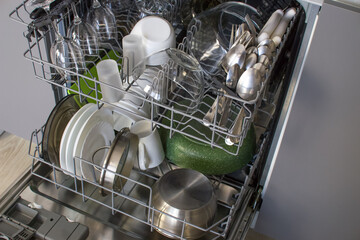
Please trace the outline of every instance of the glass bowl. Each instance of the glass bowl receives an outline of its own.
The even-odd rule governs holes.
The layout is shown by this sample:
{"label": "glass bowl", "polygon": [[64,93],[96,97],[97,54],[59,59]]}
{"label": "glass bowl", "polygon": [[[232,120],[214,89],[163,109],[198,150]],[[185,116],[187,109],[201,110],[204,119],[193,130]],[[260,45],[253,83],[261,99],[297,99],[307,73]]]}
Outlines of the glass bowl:
{"label": "glass bowl", "polygon": [[[180,50],[172,48],[169,48],[155,53],[147,57],[135,66],[132,73],[133,78],[143,91],[155,100],[161,103],[189,113],[191,113],[196,110],[203,96],[204,90],[204,83],[203,72],[197,60],[188,54]],[[187,104],[180,104],[184,99]]]}
{"label": "glass bowl", "polygon": [[258,31],[260,29],[259,24],[253,20],[258,18],[259,13],[254,7],[240,2],[226,2],[199,14],[189,23],[187,34],[187,46],[190,54],[196,58],[206,73],[210,75],[214,75],[221,71],[220,63],[227,52],[229,48],[229,44],[232,26],[235,25],[239,25],[245,22],[245,17],[248,13]]}

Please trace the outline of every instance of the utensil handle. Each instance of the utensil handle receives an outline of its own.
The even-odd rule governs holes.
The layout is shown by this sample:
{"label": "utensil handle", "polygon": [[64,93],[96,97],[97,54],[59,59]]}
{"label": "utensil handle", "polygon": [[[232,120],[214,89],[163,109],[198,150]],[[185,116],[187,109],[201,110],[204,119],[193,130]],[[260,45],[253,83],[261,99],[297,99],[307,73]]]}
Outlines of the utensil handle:
{"label": "utensil handle", "polygon": [[284,12],[280,9],[278,9],[272,14],[268,20],[259,33],[258,37],[258,41],[259,43],[264,40],[270,37],[278,25],[280,21],[284,15]]}
{"label": "utensil handle", "polygon": [[228,98],[225,101],[224,105],[223,112],[220,119],[219,124],[220,127],[225,127],[228,120],[231,109],[232,99]]}
{"label": "utensil handle", "polygon": [[[244,117],[245,111],[244,113],[244,108],[241,108],[234,122],[232,127],[229,132],[232,135],[240,135],[240,134],[242,130],[243,122],[245,115]],[[240,138],[239,137],[235,137],[228,135],[225,140],[225,143],[228,145],[232,145],[239,142],[240,140]]]}
{"label": "utensil handle", "polygon": [[217,96],[211,107],[205,115],[203,119],[203,124],[206,126],[210,126],[210,124],[212,124],[216,113],[217,111],[216,112],[216,107],[218,104],[220,96]]}
{"label": "utensil handle", "polygon": [[296,9],[294,8],[289,8],[285,13],[280,22],[274,31],[271,36],[271,38],[274,42],[277,47],[281,42],[283,36],[290,22],[295,15],[296,13]]}

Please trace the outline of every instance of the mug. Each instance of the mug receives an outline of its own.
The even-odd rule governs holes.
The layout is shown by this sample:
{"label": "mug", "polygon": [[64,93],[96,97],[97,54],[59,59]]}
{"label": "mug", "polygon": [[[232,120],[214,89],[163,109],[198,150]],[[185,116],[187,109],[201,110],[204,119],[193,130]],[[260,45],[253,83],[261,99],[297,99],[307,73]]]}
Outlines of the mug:
{"label": "mug", "polygon": [[160,165],[164,159],[165,155],[159,133],[155,126],[154,129],[150,120],[142,120],[137,122],[130,128],[130,132],[138,136],[139,137],[138,156],[138,164],[140,169],[143,170],[156,167]]}
{"label": "mug", "polygon": [[[149,16],[144,18],[137,22],[131,32],[131,34],[138,35],[142,37],[143,45],[144,49],[145,57],[149,56],[155,53],[168,48],[175,48],[176,44],[174,30],[171,24],[166,20],[158,16]],[[163,60],[166,64],[166,59],[162,58],[157,55],[157,57],[150,57],[147,63],[149,65],[160,65],[164,63]]]}

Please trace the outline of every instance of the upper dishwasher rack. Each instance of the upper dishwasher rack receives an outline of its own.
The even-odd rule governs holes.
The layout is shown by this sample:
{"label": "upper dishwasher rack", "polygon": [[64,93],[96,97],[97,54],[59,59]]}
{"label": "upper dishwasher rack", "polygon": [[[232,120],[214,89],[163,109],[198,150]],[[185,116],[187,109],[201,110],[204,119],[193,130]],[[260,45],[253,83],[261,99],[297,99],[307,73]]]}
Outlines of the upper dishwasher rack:
{"label": "upper dishwasher rack", "polygon": [[[110,86],[121,93],[126,93],[145,102],[150,105],[150,119],[158,125],[169,130],[170,137],[176,132],[194,139],[198,141],[223,150],[229,154],[237,155],[251,125],[259,104],[263,99],[273,69],[283,48],[294,22],[294,19],[289,25],[280,45],[276,50],[276,54],[260,90],[253,101],[245,101],[235,95],[219,91],[219,84],[217,79],[205,77],[204,94],[202,100],[194,112],[194,108],[180,103],[190,101],[174,90],[166,102],[158,102],[147,96],[142,98],[134,91],[132,86],[134,83],[121,72],[121,79],[128,87],[121,89]],[[115,60],[121,69],[126,59],[122,59],[122,50],[120,41],[116,40],[110,43],[101,44],[98,56],[86,59],[86,69],[84,75],[62,68],[51,63],[48,50],[54,40],[53,29],[48,25],[46,30],[40,31],[29,17],[31,11],[27,6],[27,1],[23,1],[15,10],[10,13],[10,18],[27,26],[28,30],[23,33],[28,40],[28,48],[24,54],[25,58],[31,60],[36,78],[61,88],[67,93],[76,93],[91,101],[101,104],[109,104],[125,113],[129,111],[111,103],[105,102],[101,97],[100,83],[94,73],[96,63],[105,58],[111,58]],[[232,99],[227,125],[219,125],[219,116],[215,115],[215,119],[208,127],[208,133],[203,133],[188,123],[194,121],[201,124],[205,115],[214,103],[216,96],[223,96],[227,99]],[[128,34],[134,25],[142,16],[135,10],[130,9],[125,12],[116,12],[118,31],[121,36]],[[237,135],[230,135],[229,131],[233,125],[241,108],[244,110],[244,120],[242,131]],[[69,7],[57,21],[59,28],[66,32],[66,27],[70,25],[73,15]],[[224,143],[228,135],[239,138],[239,142],[230,147]],[[188,38],[178,39],[177,47],[186,52]],[[69,80],[64,81],[55,69],[60,69],[74,76]],[[166,76],[168,67],[164,65],[157,76]],[[176,35],[180,36],[184,29],[180,26],[174,26]],[[190,36],[197,31],[196,26],[189,30]],[[216,101],[215,111],[221,107]],[[146,117],[138,115],[140,119]],[[181,106],[180,109],[174,105]]]}

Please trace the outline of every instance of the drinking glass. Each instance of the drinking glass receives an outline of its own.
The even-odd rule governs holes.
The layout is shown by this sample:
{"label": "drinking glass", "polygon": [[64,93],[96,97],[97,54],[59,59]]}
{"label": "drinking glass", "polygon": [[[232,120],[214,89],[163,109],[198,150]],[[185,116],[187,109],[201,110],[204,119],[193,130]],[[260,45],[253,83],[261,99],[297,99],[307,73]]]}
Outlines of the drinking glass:
{"label": "drinking glass", "polygon": [[111,40],[117,39],[117,31],[116,20],[114,15],[110,9],[106,6],[101,5],[101,3],[97,0],[93,0],[92,5],[89,12],[88,13],[87,17],[87,21],[94,27],[98,35],[100,42],[105,42]]}
{"label": "drinking glass", "polygon": [[98,42],[96,30],[95,31],[94,27],[85,21],[82,20],[79,16],[76,9],[75,3],[72,2],[71,5],[74,16],[74,19],[71,25],[68,30],[67,36],[79,45],[84,55],[89,55],[91,56],[98,55],[99,51],[99,47]]}
{"label": "drinking glass", "polygon": [[[52,44],[50,50],[50,57],[53,64],[65,69],[81,74],[85,72],[85,63],[82,51],[80,47],[71,39],[62,36],[59,31],[57,25],[54,20],[52,24],[55,34],[55,40]],[[60,75],[66,79],[64,80],[70,80],[74,78],[70,73],[62,69],[57,69]]]}

